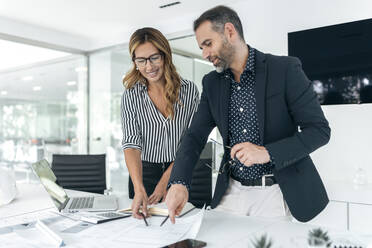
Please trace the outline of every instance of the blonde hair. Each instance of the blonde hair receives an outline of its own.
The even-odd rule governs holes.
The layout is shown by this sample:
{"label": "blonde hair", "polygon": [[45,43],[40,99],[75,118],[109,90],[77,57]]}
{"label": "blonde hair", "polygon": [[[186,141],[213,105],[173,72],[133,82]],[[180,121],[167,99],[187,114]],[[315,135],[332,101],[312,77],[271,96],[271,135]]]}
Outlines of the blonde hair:
{"label": "blonde hair", "polygon": [[173,120],[174,116],[174,104],[179,101],[179,93],[181,85],[181,79],[172,61],[172,54],[170,46],[168,41],[161,32],[153,28],[146,27],[141,29],[136,30],[132,35],[130,39],[129,46],[129,51],[133,61],[133,65],[129,72],[125,76],[123,80],[124,86],[128,89],[132,88],[136,83],[140,83],[144,84],[148,86],[147,80],[141,75],[140,71],[136,69],[136,66],[134,62],[135,56],[135,51],[137,47],[147,42],[148,42],[155,46],[159,51],[162,56],[164,63],[165,92],[166,108],[166,112],[169,117],[170,115]]}

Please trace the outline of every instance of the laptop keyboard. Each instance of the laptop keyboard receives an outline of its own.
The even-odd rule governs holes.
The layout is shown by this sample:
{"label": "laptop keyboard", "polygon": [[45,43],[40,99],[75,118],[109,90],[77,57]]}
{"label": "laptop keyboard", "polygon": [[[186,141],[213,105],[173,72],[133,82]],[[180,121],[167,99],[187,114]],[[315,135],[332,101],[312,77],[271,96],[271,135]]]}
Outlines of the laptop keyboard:
{"label": "laptop keyboard", "polygon": [[93,207],[94,197],[75,197],[77,198],[73,198],[73,200],[71,204],[69,209],[82,209],[91,208]]}

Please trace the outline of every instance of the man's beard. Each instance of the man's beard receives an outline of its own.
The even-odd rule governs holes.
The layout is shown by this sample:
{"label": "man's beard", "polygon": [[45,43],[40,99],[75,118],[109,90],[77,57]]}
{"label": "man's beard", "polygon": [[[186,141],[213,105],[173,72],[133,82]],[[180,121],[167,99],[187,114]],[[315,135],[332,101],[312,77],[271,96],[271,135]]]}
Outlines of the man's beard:
{"label": "man's beard", "polygon": [[222,46],[218,53],[220,55],[216,58],[220,59],[217,65],[215,65],[216,71],[219,73],[223,72],[224,70],[228,69],[233,59],[234,50],[231,44],[230,45],[225,37],[224,36]]}

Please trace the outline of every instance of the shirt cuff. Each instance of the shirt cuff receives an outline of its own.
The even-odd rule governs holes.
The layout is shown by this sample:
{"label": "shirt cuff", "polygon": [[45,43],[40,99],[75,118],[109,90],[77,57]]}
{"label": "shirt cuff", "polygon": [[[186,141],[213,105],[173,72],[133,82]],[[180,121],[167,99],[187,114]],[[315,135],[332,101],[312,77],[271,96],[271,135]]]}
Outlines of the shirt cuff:
{"label": "shirt cuff", "polygon": [[188,184],[183,180],[172,180],[174,181],[170,181],[168,184],[167,189],[168,189],[172,186],[170,185],[176,184],[180,184],[184,185],[187,189],[189,192],[190,188],[190,185]]}
{"label": "shirt cuff", "polygon": [[275,159],[274,158],[268,149],[265,147],[265,148],[267,151],[269,155],[270,159],[270,160],[267,164],[272,168],[274,168],[275,164]]}
{"label": "shirt cuff", "polygon": [[142,151],[142,147],[140,145],[127,143],[122,145],[122,150],[124,150],[130,148],[137,149]]}

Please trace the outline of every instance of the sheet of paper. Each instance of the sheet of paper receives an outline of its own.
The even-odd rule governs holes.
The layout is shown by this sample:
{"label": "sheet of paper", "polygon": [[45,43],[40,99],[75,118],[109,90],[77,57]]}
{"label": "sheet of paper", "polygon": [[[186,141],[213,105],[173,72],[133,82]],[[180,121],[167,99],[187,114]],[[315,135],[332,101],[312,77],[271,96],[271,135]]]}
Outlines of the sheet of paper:
{"label": "sheet of paper", "polygon": [[[67,237],[67,239],[71,236],[77,238],[79,237],[78,233],[94,225],[75,220],[58,214],[52,211],[41,211],[43,212],[30,213],[19,216],[13,220],[6,221],[2,221],[3,225],[7,224],[11,224],[11,225],[0,227],[0,248],[5,247],[33,247],[37,248],[50,247],[54,247],[54,243],[46,238],[45,235],[35,228],[35,223],[37,219],[41,219],[45,225],[46,225],[57,234],[64,239]],[[8,240],[10,236],[13,239]],[[2,242],[3,240],[7,240],[7,242]]]}
{"label": "sheet of paper", "polygon": [[45,224],[63,238],[67,247],[77,248],[88,247],[96,248],[101,247],[139,247],[143,248],[150,247],[159,247],[173,243],[186,238],[195,238],[200,228],[204,214],[204,209],[199,211],[195,210],[186,216],[176,219],[176,223],[174,226],[168,219],[162,227],[159,226],[165,217],[154,216],[147,219],[149,226],[146,226],[144,220],[140,220],[130,217],[96,225],[74,220],[50,211],[40,212],[36,214],[30,214],[22,216],[11,222],[17,224],[4,227],[0,227],[0,241],[6,237],[13,236],[14,240],[18,240],[18,246],[10,241],[6,242],[7,246],[0,242],[0,247],[21,247],[20,244],[25,244],[25,247],[46,247],[50,246],[34,226],[35,219],[42,219]]}
{"label": "sheet of paper", "polygon": [[195,238],[201,225],[204,214],[204,209],[200,210],[201,211],[194,210],[195,214],[176,219],[176,224],[172,225],[169,219],[163,226],[159,227],[164,218],[154,216],[147,219],[149,226],[146,226],[143,220],[139,220],[132,217],[118,220],[93,226],[86,230],[79,233],[79,240],[71,239],[69,243],[65,242],[73,247],[79,247],[79,243],[82,242],[87,246],[96,245],[115,247],[159,247],[177,242],[185,238]]}
{"label": "sheet of paper", "polygon": [[33,244],[29,242],[15,233],[11,232],[13,233],[1,234],[0,235],[0,248],[40,248],[38,247],[42,248],[44,247],[37,246],[40,244]]}
{"label": "sheet of paper", "polygon": [[15,216],[0,219],[0,228],[3,227],[15,225],[20,224],[29,223],[37,220],[38,219],[44,219],[54,217],[57,215],[50,209],[45,209],[47,210],[36,211]]}
{"label": "sheet of paper", "polygon": [[26,243],[30,245],[32,247],[44,248],[49,247],[56,247],[56,243],[47,235],[36,228],[34,224],[29,225],[31,226],[22,225],[18,225],[14,230],[15,233],[24,240],[22,244]]}
{"label": "sheet of paper", "polygon": [[187,233],[182,237],[181,238],[180,240],[187,239],[196,239],[196,237],[200,229],[204,216],[205,211],[205,207],[199,211],[195,216],[192,216],[192,221],[194,221],[191,226]]}

